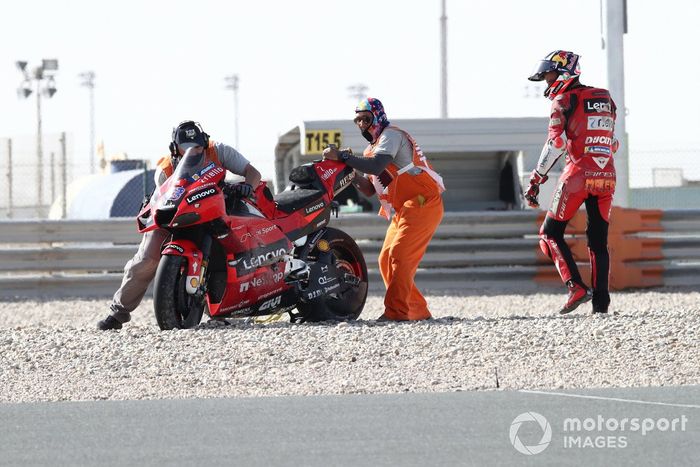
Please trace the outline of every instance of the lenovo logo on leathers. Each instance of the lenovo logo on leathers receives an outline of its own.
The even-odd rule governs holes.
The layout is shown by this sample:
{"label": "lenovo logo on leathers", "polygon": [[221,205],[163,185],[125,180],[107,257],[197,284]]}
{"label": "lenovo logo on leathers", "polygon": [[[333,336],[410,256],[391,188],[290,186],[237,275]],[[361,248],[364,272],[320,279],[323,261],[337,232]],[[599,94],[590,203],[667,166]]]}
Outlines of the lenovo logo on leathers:
{"label": "lenovo logo on leathers", "polygon": [[610,100],[606,98],[596,98],[592,99],[584,99],[584,113],[612,113],[612,108]]}

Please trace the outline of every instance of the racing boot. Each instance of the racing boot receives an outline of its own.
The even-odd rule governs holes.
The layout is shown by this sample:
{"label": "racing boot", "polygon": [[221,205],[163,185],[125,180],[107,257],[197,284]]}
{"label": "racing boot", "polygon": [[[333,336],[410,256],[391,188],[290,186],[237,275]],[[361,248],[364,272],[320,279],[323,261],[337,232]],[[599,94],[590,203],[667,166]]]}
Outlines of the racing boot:
{"label": "racing boot", "polygon": [[610,297],[608,291],[602,291],[594,290],[592,297],[592,310],[594,314],[599,313],[607,313],[610,301]]}
{"label": "racing boot", "polygon": [[577,283],[570,279],[566,284],[568,289],[568,297],[566,303],[559,313],[563,315],[575,310],[578,306],[591,300],[592,298],[592,292],[587,287]]}

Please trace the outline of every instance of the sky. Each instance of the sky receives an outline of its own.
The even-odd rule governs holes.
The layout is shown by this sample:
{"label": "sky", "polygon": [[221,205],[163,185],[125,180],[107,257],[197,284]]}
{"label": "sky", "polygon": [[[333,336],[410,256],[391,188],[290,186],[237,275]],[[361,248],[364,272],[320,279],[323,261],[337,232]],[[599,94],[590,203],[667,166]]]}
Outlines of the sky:
{"label": "sky", "polygon": [[[239,75],[239,150],[268,178],[274,178],[273,154],[277,138],[304,120],[352,119],[356,102],[346,88],[359,82],[369,86],[369,95],[382,99],[390,119],[437,118],[440,114],[440,0],[301,0],[215,1],[147,0],[95,1],[73,0],[26,0],[4,3],[0,39],[0,137],[28,138],[36,132],[36,100],[19,100],[15,91],[23,78],[14,63],[24,59],[32,68],[44,58],[58,58],[57,93],[51,100],[42,100],[44,133],[69,132],[74,164],[88,166],[90,145],[88,89],[80,86],[79,72],[95,71],[96,138],[103,142],[107,157],[119,153],[153,162],[166,153],[173,126],[182,120],[197,119],[213,139],[235,145],[233,92],[225,88],[224,76]],[[582,83],[605,87],[605,52],[601,47],[600,0],[488,0],[447,0],[448,34],[448,114],[454,118],[548,116],[550,101],[538,95],[527,79],[537,61],[554,49],[571,50],[581,55]],[[624,39],[626,122],[632,152],[630,174],[650,165],[673,166],[674,150],[684,149],[685,172],[700,178],[700,114],[700,93],[695,92],[700,69],[696,48],[700,38],[696,25],[700,17],[700,3],[695,0],[628,1],[628,33]],[[687,150],[695,151],[695,162],[688,161]],[[634,151],[645,156],[635,166]]]}

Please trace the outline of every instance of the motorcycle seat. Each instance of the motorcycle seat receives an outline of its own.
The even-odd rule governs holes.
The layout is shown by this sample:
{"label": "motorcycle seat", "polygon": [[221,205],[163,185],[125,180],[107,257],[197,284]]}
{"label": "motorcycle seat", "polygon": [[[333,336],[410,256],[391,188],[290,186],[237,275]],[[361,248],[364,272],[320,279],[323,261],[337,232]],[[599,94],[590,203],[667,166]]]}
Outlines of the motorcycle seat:
{"label": "motorcycle seat", "polygon": [[298,189],[284,191],[275,195],[274,200],[279,210],[289,214],[294,212],[311,203],[322,198],[323,194],[322,190],[307,188],[296,188]]}
{"label": "motorcycle seat", "polygon": [[309,188],[317,180],[317,176],[311,164],[305,164],[300,166],[293,168],[288,178],[293,183],[300,187],[305,188]]}

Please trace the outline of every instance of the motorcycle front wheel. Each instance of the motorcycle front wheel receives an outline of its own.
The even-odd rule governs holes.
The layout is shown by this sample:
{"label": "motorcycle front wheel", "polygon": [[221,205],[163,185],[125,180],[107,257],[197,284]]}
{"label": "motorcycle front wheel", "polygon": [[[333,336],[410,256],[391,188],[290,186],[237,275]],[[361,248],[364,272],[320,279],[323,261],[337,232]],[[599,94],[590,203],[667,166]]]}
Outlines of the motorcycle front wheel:
{"label": "motorcycle front wheel", "polygon": [[200,323],[205,306],[204,299],[188,294],[185,287],[187,270],[187,262],[185,258],[178,256],[162,256],[156,273],[154,285],[154,305],[156,320],[161,330],[184,329],[195,327]]}

